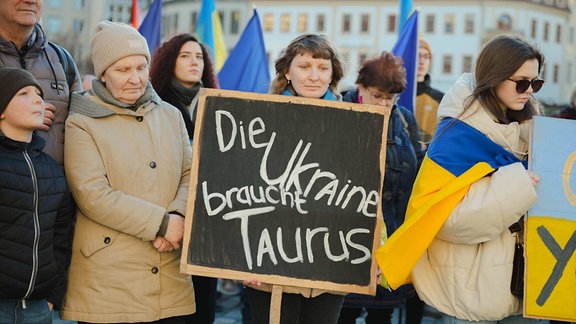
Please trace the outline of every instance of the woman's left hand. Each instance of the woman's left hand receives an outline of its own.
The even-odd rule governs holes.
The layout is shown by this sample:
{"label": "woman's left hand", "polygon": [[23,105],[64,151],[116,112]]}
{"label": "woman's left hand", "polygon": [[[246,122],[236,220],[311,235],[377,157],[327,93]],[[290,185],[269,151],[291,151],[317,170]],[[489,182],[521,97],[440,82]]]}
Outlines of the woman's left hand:
{"label": "woman's left hand", "polygon": [[169,241],[162,237],[158,236],[155,239],[152,244],[154,248],[155,248],[160,252],[169,252],[173,250],[175,250],[174,249],[173,245]]}

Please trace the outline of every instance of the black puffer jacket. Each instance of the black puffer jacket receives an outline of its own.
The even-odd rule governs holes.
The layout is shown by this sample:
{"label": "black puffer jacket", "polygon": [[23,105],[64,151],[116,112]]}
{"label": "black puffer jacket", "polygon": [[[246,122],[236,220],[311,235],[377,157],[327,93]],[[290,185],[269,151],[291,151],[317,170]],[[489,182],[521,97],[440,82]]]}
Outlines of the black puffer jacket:
{"label": "black puffer jacket", "polygon": [[[417,124],[413,115],[406,108],[396,105],[391,110],[388,127],[385,170],[385,177],[382,196],[382,208],[388,236],[389,236],[403,223],[406,210],[411,193],[413,184],[420,166],[425,154],[423,147],[420,142],[420,138]],[[355,89],[346,93],[342,100],[348,102],[358,103],[358,98],[359,90]]]}
{"label": "black puffer jacket", "polygon": [[60,305],[66,289],[66,273],[70,257],[73,211],[71,198],[62,168],[50,157],[41,151],[45,141],[34,133],[31,143],[17,142],[0,133],[0,299],[40,299],[45,298],[57,307]]}

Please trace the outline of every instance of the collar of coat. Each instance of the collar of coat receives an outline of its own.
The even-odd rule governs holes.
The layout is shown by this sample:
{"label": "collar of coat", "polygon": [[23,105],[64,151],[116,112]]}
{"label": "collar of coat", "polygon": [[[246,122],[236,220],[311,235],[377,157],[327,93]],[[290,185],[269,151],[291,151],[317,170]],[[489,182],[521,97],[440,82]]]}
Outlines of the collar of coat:
{"label": "collar of coat", "polygon": [[161,105],[162,101],[152,87],[149,81],[146,87],[144,94],[138,99],[136,103],[131,105],[118,101],[106,88],[102,82],[95,80],[92,90],[72,94],[70,109],[71,112],[79,113],[86,116],[95,118],[104,117],[116,114],[123,114],[135,116],[141,116],[145,115],[156,106]]}

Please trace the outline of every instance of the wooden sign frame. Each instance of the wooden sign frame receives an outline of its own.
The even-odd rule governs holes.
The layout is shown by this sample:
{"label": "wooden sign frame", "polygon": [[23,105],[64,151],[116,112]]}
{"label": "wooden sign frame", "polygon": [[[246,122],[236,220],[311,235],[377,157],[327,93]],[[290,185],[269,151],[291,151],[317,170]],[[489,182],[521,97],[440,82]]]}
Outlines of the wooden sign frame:
{"label": "wooden sign frame", "polygon": [[[197,115],[193,146],[193,154],[188,202],[186,214],[185,231],[181,264],[181,271],[185,273],[203,276],[241,280],[257,280],[261,282],[276,285],[306,287],[339,292],[369,294],[374,295],[376,291],[377,264],[373,255],[375,251],[381,244],[382,216],[381,196],[385,165],[387,129],[391,109],[378,106],[364,105],[343,102],[275,95],[258,94],[224,90],[201,89]],[[197,202],[197,196],[203,187],[199,180],[201,165],[203,151],[204,136],[216,136],[205,133],[214,129],[207,130],[204,126],[207,115],[206,103],[231,101],[238,102],[239,99],[241,103],[276,105],[287,105],[288,109],[301,109],[305,107],[311,107],[321,113],[325,109],[331,109],[334,113],[342,114],[342,118],[347,118],[346,112],[352,112],[356,115],[370,119],[375,118],[381,121],[382,126],[379,141],[379,148],[377,165],[378,171],[374,176],[379,176],[377,189],[377,202],[374,206],[376,217],[373,217],[373,226],[370,238],[370,255],[369,266],[364,278],[367,284],[335,282],[329,279],[307,279],[294,275],[271,273],[260,273],[210,265],[189,263],[189,253],[195,253],[196,248],[192,249],[190,245],[193,240],[192,234],[196,222],[200,222],[200,218],[195,221],[195,217],[207,217],[196,210],[197,203],[202,205],[202,201]],[[243,132],[243,136],[249,136],[249,126],[248,121],[244,121],[244,130],[238,130],[237,134]],[[355,131],[365,136],[359,129],[353,130],[343,130],[351,133]],[[235,107],[228,107],[223,110],[234,112]],[[246,138],[244,144],[250,146],[250,139]],[[358,161],[357,167],[362,168],[362,161]],[[286,118],[285,123],[294,122]],[[242,251],[242,243],[238,242],[239,247]],[[288,136],[288,134],[278,134],[278,136]],[[312,119],[306,122],[315,123]],[[333,263],[336,268],[339,263]]]}

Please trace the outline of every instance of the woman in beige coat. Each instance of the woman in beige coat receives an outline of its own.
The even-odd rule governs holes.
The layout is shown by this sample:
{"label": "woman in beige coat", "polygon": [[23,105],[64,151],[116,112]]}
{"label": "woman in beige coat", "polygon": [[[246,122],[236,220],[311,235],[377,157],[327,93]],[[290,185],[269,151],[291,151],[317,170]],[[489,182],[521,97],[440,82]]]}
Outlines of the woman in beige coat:
{"label": "woman in beige coat", "polygon": [[62,313],[64,319],[95,323],[145,322],[165,323],[184,323],[182,316],[195,312],[193,285],[189,276],[179,272],[180,253],[191,163],[191,149],[182,116],[176,108],[161,101],[148,80],[148,68],[150,57],[145,39],[133,28],[125,24],[104,21],[98,24],[96,32],[92,39],[93,59],[96,77],[91,90],[73,95],[70,116],[66,124],[66,141],[65,152],[66,174],[78,208],[68,289]]}

